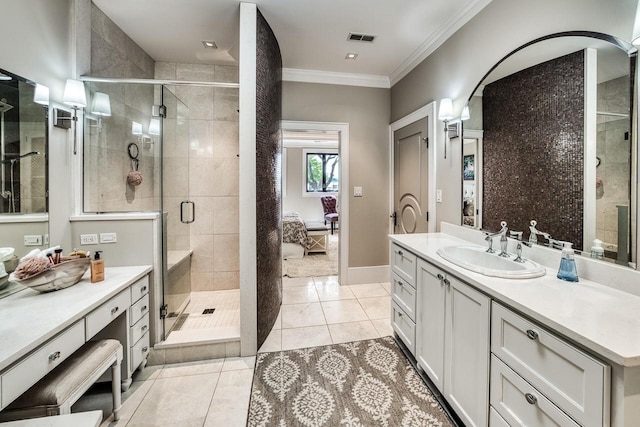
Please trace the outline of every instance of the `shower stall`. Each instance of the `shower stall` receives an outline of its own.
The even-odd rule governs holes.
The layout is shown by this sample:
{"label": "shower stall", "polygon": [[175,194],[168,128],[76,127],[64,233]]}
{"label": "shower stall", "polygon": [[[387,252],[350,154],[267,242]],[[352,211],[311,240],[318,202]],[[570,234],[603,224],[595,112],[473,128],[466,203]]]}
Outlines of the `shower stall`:
{"label": "shower stall", "polygon": [[[181,344],[240,338],[238,243],[238,83],[230,83],[159,80],[84,78],[90,99],[85,115],[84,128],[84,212],[159,212],[162,218],[162,243],[163,277],[161,315],[162,336],[164,343]],[[109,110],[95,104],[98,100],[109,103]]]}

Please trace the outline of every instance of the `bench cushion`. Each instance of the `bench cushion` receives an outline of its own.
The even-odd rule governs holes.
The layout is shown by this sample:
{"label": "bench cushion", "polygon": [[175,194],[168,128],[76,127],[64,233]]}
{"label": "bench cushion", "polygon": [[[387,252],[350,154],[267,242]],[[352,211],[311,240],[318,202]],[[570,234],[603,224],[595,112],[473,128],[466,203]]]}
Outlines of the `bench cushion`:
{"label": "bench cushion", "polygon": [[307,230],[308,231],[325,231],[328,229],[326,225],[322,222],[316,221],[305,221],[304,223]]}
{"label": "bench cushion", "polygon": [[89,341],[32,387],[10,404],[8,409],[18,409],[46,405],[58,405],[64,402],[89,378],[100,368],[109,357],[120,352],[120,359],[122,355],[122,346],[118,340],[109,339],[98,341]]}

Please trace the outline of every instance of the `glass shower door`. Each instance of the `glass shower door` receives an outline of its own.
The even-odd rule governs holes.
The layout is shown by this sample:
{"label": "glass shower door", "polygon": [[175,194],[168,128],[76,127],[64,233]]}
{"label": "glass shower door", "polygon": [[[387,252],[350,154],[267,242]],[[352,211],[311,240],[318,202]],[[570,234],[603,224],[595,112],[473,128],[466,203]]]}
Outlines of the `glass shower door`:
{"label": "glass shower door", "polygon": [[188,260],[191,246],[190,239],[190,224],[195,218],[195,205],[189,199],[189,108],[175,95],[173,86],[163,86],[161,100],[164,107],[160,109],[164,116],[160,118],[162,122],[162,192],[164,272],[163,289],[163,340],[175,326],[190,299],[190,273]]}

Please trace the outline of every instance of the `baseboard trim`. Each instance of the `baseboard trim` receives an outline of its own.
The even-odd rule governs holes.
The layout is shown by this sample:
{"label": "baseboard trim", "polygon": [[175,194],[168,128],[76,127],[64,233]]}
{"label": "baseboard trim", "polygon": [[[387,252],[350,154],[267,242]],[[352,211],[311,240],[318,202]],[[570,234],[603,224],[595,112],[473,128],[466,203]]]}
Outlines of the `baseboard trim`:
{"label": "baseboard trim", "polygon": [[390,279],[390,271],[388,265],[382,265],[380,266],[358,267],[352,268],[348,268],[347,275],[347,283],[341,283],[351,285],[384,282],[388,282]]}

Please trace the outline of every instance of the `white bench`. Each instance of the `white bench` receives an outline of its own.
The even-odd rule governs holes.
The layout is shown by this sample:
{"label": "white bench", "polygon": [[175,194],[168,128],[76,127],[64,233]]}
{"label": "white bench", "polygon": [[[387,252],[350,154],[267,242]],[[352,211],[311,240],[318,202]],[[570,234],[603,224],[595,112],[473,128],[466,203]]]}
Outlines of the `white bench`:
{"label": "white bench", "polygon": [[316,252],[327,252],[328,244],[328,236],[329,232],[327,226],[320,222],[309,221],[305,221],[305,226],[307,229],[307,234],[314,242],[310,249],[305,250],[307,253]]}
{"label": "white bench", "polygon": [[46,417],[0,423],[0,426],[5,427],[81,427],[99,427],[103,418],[102,410],[95,410],[97,411],[81,412],[77,413]]}
{"label": "white bench", "polygon": [[[121,406],[121,364],[123,357],[123,351],[121,343],[117,340],[111,339],[87,342],[67,359],[14,401],[0,413],[0,421],[5,421],[28,418],[66,414],[71,414],[71,406],[111,367],[114,420],[118,420]],[[56,354],[52,353],[49,358],[56,358]]]}

